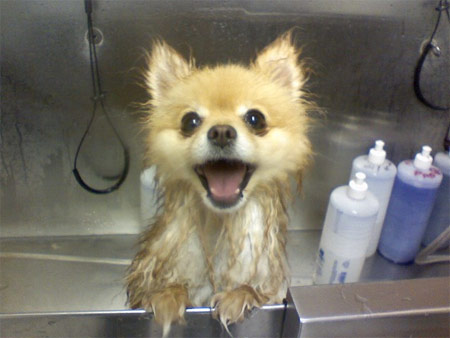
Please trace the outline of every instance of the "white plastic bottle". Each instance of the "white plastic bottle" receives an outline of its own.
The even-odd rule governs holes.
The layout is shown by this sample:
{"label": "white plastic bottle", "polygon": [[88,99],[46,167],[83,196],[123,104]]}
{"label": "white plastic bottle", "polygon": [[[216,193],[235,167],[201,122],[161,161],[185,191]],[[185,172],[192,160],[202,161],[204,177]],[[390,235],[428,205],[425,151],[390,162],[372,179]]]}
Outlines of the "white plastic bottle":
{"label": "white plastic bottle", "polygon": [[376,251],[381,233],[382,228],[397,171],[396,166],[390,161],[386,159],[386,152],[383,148],[385,143],[381,140],[376,140],[374,148],[371,148],[368,155],[363,155],[356,157],[353,161],[350,179],[355,176],[356,172],[361,172],[365,173],[369,191],[373,192],[379,203],[379,209],[377,219],[373,228],[366,257],[372,256]]}
{"label": "white plastic bottle", "polygon": [[[426,246],[428,245],[450,226],[450,149],[446,152],[438,152],[435,156],[433,164],[443,172],[443,180],[438,190],[436,199],[423,240],[422,239],[422,244]],[[450,244],[447,243],[442,246],[446,247]]]}
{"label": "white plastic bottle", "polygon": [[140,179],[140,203],[141,225],[143,229],[150,225],[153,219],[158,213],[158,197],[156,177],[156,166],[152,166],[145,169],[141,172]]}
{"label": "white plastic bottle", "polygon": [[443,177],[442,172],[436,167],[432,165],[431,147],[423,145],[421,153],[416,154],[414,160],[406,160],[401,162],[398,166],[398,172],[394,185],[379,243],[378,250],[384,257],[396,263],[403,264],[412,263],[420,249],[420,245],[435,201],[438,189]]}
{"label": "white plastic bottle", "polygon": [[318,253],[314,278],[315,284],[323,284],[346,283],[358,281],[363,267],[372,229],[376,220],[379,204],[376,198],[368,189],[364,173],[358,172],[348,186],[340,186],[332,191],[329,202]]}

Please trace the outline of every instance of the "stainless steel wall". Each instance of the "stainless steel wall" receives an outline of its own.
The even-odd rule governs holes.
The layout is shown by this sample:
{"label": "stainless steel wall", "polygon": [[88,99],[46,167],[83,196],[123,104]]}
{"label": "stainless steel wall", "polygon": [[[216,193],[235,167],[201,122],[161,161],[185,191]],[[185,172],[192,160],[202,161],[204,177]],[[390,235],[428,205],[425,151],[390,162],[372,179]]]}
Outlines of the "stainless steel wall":
{"label": "stainless steel wall", "polygon": [[[419,0],[190,1],[172,1],[98,0],[94,2],[94,23],[103,32],[103,40],[98,48],[103,83],[107,93],[107,106],[114,122],[131,150],[132,161],[130,175],[119,191],[105,196],[93,195],[81,189],[74,180],[71,171],[75,150],[89,119],[91,106],[91,89],[84,5],[82,0],[1,0],[1,140],[0,174],[1,186],[1,236],[37,236],[126,233],[139,232],[139,173],[142,168],[142,136],[134,103],[145,100],[146,94],[138,84],[143,52],[155,37],[163,38],[187,56],[191,50],[200,65],[231,61],[246,62],[261,48],[287,29],[297,27],[298,40],[315,71],[310,81],[310,89],[316,96],[317,103],[327,111],[326,117],[317,117],[318,122],[311,136],[316,154],[315,163],[306,178],[303,194],[293,205],[291,228],[316,229],[321,227],[329,193],[333,187],[346,183],[353,157],[366,152],[376,138],[386,140],[388,156],[396,162],[413,156],[424,143],[439,149],[450,119],[448,113],[431,111],[416,100],[412,90],[412,78],[421,43],[431,34],[437,14],[434,8],[439,1]],[[88,181],[100,187],[108,185],[98,176],[119,174],[122,164],[122,152],[104,118],[98,116],[81,154],[80,169]],[[425,95],[441,105],[450,105],[450,25],[444,16],[436,38],[442,50],[442,57],[431,57],[423,67],[423,84]]]}

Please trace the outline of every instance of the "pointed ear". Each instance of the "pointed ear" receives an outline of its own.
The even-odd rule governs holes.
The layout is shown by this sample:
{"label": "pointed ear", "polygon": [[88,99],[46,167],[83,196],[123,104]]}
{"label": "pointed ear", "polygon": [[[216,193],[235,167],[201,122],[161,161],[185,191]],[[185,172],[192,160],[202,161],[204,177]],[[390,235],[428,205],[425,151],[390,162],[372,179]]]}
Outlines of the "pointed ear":
{"label": "pointed ear", "polygon": [[194,66],[194,60],[192,59],[188,61],[164,41],[156,41],[153,45],[152,52],[147,57],[147,68],[145,72],[145,82],[148,90],[152,97],[152,102],[154,105],[158,105],[161,99],[174,84],[181,79],[189,75]]}
{"label": "pointed ear", "polygon": [[300,91],[306,79],[305,75],[302,68],[302,63],[299,63],[298,59],[300,52],[295,46],[292,41],[292,35],[291,31],[289,31],[276,39],[276,40],[266,47],[258,54],[253,66],[257,70],[266,74],[274,81],[287,88],[296,100],[301,95]]}

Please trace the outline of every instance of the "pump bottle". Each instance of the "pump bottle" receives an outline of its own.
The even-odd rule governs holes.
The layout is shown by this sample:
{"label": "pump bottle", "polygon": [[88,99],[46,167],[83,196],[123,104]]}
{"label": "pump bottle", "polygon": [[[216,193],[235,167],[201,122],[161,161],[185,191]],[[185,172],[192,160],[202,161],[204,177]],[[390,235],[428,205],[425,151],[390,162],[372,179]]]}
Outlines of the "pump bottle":
{"label": "pump bottle", "polygon": [[[422,239],[422,244],[426,246],[430,244],[435,239],[445,230],[450,226],[450,147],[447,152],[438,152],[435,157],[433,164],[441,170],[443,174],[443,180],[438,190],[436,199],[423,240]],[[442,247],[447,247],[450,243],[446,243]]]}
{"label": "pump bottle", "polygon": [[363,172],[366,176],[366,181],[368,185],[368,188],[375,196],[380,204],[377,219],[373,228],[366,257],[372,256],[376,251],[381,233],[382,228],[397,170],[395,165],[390,161],[386,159],[386,152],[383,148],[385,143],[381,140],[377,140],[374,147],[371,148],[368,155],[362,155],[355,158],[352,164],[351,178],[355,176],[356,172]]}
{"label": "pump bottle", "polygon": [[410,160],[405,160],[398,165],[398,172],[394,185],[379,243],[378,250],[383,256],[395,263],[411,263],[419,251],[421,243],[430,215],[436,196],[437,191],[442,179],[442,172],[436,167],[432,166],[431,148],[428,146],[422,146],[422,152],[416,155],[414,161]]}
{"label": "pump bottle", "polygon": [[372,229],[376,220],[379,204],[376,198],[368,189],[364,173],[358,172],[348,186],[340,186],[333,190],[331,194],[325,219],[317,257],[314,279],[315,284],[323,284],[346,283],[358,281],[363,267]]}

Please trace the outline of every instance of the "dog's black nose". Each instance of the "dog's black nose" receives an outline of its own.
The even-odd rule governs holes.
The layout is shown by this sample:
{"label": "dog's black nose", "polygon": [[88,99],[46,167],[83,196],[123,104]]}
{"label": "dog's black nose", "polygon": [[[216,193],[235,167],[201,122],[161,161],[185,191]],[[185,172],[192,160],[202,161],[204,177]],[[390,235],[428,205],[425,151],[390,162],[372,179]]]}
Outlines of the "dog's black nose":
{"label": "dog's black nose", "polygon": [[212,127],[208,131],[207,135],[208,139],[215,145],[223,148],[228,145],[229,145],[237,138],[237,134],[236,129],[229,125],[216,125]]}

